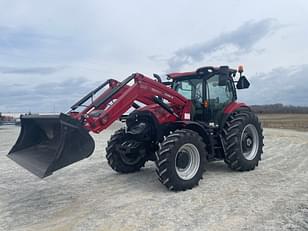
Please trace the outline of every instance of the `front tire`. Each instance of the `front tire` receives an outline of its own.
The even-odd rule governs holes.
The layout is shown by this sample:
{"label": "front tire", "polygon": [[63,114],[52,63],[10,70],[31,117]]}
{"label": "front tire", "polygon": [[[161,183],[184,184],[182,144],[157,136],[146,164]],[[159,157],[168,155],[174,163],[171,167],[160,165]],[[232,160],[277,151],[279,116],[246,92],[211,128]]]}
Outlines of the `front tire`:
{"label": "front tire", "polygon": [[263,130],[258,118],[253,112],[249,111],[240,111],[233,113],[228,119],[223,129],[223,140],[225,145],[226,153],[225,158],[225,162],[230,169],[241,171],[246,171],[253,170],[258,164],[261,159],[261,156],[263,152]]}
{"label": "front tire", "polygon": [[[146,161],[146,151],[142,144],[141,145],[136,142],[130,139],[124,128],[117,131],[113,134],[108,142],[106,150],[106,158],[110,167],[114,170],[120,173],[130,173],[138,171],[143,167]],[[126,146],[132,147],[132,146],[136,145],[133,150],[136,150],[132,152],[124,150],[122,149]],[[131,142],[128,145],[127,142]]]}
{"label": "front tire", "polygon": [[177,130],[173,133],[166,137],[166,138],[162,143],[160,148],[157,154],[157,158],[156,163],[157,168],[156,172],[161,183],[165,185],[169,190],[179,191],[182,190],[190,189],[197,185],[202,177],[204,170],[206,158],[206,152],[205,145],[202,139],[199,134],[191,130],[185,129]]}

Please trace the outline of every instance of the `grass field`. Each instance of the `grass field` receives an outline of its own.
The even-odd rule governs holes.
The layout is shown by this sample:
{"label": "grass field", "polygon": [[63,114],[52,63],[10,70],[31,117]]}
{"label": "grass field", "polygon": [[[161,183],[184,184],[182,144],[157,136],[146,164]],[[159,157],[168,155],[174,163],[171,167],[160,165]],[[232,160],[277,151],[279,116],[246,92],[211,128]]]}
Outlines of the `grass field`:
{"label": "grass field", "polygon": [[258,114],[258,116],[262,123],[263,127],[268,128],[277,128],[292,129],[300,131],[308,131],[308,114]]}

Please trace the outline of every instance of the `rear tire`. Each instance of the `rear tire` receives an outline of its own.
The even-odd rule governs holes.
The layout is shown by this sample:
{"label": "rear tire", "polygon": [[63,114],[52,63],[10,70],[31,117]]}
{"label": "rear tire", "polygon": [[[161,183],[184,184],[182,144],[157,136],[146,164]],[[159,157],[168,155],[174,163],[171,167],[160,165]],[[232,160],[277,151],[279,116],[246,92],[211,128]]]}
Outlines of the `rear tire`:
{"label": "rear tire", "polygon": [[205,145],[202,139],[199,134],[191,130],[185,129],[177,130],[173,133],[168,136],[161,144],[161,146],[157,154],[157,158],[156,163],[157,168],[156,172],[161,183],[163,184],[170,190],[178,191],[183,190],[190,189],[197,185],[202,177],[204,170],[206,158],[206,152]]}
{"label": "rear tire", "polygon": [[121,173],[130,173],[138,171],[143,167],[146,161],[146,151],[141,148],[137,151],[140,153],[125,153],[125,156],[122,151],[121,153],[121,147],[122,149],[124,143],[129,140],[128,136],[125,132],[124,128],[121,129],[117,131],[116,131],[114,135],[113,134],[108,142],[108,144],[106,150],[106,157],[108,161],[109,166],[114,170]]}
{"label": "rear tire", "polygon": [[226,150],[225,161],[229,168],[240,171],[246,171],[253,170],[258,164],[261,159],[261,156],[263,152],[263,130],[258,118],[253,112],[249,111],[238,111],[229,117],[223,129],[223,138]]}

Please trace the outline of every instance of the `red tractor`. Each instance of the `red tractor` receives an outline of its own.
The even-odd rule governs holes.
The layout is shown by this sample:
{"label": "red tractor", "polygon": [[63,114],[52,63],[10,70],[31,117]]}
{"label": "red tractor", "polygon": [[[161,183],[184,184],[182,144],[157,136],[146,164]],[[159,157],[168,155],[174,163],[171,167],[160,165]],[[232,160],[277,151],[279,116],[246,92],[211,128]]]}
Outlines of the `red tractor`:
{"label": "red tractor", "polygon": [[[253,170],[257,166],[262,154],[263,142],[262,128],[257,117],[246,104],[237,102],[236,88],[241,89],[248,88],[250,84],[243,74],[243,67],[237,70],[224,66],[219,67],[202,67],[193,72],[173,73],[167,75],[168,82],[162,82],[160,77],[154,73],[155,80],[138,73],[133,74],[121,82],[110,79],[92,91],[72,106],[68,113],[57,115],[33,115],[21,116],[21,132],[17,141],[7,156],[42,179],[43,178],[64,167],[90,156],[94,150],[94,142],[89,132],[99,133],[110,126],[115,120],[119,119],[126,122],[126,126],[113,134],[108,142],[106,150],[106,157],[111,168],[120,173],[129,173],[139,171],[149,159],[156,162],[158,179],[170,190],[176,191],[190,189],[198,184],[203,175],[206,161],[223,160],[232,170],[245,171]],[[236,82],[237,71],[240,75]]]}

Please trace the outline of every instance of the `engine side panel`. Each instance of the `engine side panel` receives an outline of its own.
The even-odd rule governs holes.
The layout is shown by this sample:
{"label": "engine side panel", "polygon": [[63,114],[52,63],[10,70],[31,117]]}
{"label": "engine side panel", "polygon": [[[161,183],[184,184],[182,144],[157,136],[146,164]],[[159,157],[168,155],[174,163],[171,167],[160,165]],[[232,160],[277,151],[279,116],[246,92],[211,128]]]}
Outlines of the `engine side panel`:
{"label": "engine side panel", "polygon": [[153,115],[156,119],[159,124],[164,124],[174,122],[178,119],[173,115],[168,112],[163,108],[157,104],[152,104],[138,109],[138,111],[143,112],[147,111],[153,114]]}

